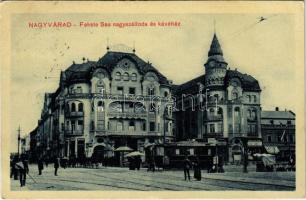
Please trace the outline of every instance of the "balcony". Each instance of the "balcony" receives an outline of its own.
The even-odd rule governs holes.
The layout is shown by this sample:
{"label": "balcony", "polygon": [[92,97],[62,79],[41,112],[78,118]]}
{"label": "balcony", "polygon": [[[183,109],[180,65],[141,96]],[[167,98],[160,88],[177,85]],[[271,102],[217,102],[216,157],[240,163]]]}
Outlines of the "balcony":
{"label": "balcony", "polygon": [[133,112],[108,112],[107,115],[110,118],[143,118],[143,119],[147,118],[147,116],[146,112],[137,113]]}
{"label": "balcony", "polygon": [[284,129],[282,130],[287,129],[285,130],[291,129],[295,129],[295,125],[279,124],[261,124],[261,128],[264,129]]}
{"label": "balcony", "polygon": [[204,117],[204,121],[222,121],[223,120],[223,116],[221,115],[209,115]]}
{"label": "balcony", "polygon": [[70,118],[79,117],[84,117],[84,112],[80,112],[76,111],[78,112],[66,112],[66,117]]}
{"label": "balcony", "polygon": [[65,135],[68,136],[83,136],[83,130],[79,130],[65,129]]}
{"label": "balcony", "polygon": [[223,138],[223,133],[207,133],[203,135],[203,137],[208,138]]}

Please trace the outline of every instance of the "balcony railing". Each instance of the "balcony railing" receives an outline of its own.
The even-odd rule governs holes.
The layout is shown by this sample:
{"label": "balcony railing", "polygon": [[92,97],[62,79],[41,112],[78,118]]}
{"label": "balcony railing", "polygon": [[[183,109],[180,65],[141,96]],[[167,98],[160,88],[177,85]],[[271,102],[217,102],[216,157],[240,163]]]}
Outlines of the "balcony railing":
{"label": "balcony railing", "polygon": [[269,128],[276,129],[295,129],[295,125],[278,124],[277,124],[262,124],[261,127],[264,128],[271,129]]}
{"label": "balcony railing", "polygon": [[65,135],[70,136],[82,136],[83,134],[83,130],[79,130],[65,129]]}
{"label": "balcony railing", "polygon": [[144,112],[140,113],[130,112],[108,112],[107,115],[109,117],[127,118],[147,118],[147,114]]}
{"label": "balcony railing", "polygon": [[83,117],[84,116],[84,112],[80,112],[78,111],[76,112],[66,112],[66,117]]}
{"label": "balcony railing", "polygon": [[126,130],[125,132],[125,130],[121,131],[113,131],[105,130],[101,131],[95,130],[95,135],[104,135],[121,136],[163,136],[163,133],[159,132],[155,132],[141,131],[130,131]]}
{"label": "balcony railing", "polygon": [[223,116],[221,115],[206,115],[208,116],[204,116],[204,121],[219,121],[223,120]]}

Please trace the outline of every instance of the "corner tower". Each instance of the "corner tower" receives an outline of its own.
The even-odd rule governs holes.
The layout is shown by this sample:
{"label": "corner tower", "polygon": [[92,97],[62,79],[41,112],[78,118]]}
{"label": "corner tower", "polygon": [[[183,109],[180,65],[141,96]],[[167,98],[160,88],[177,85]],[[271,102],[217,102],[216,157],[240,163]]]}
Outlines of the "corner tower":
{"label": "corner tower", "polygon": [[225,61],[223,57],[223,53],[221,47],[217,38],[216,34],[214,34],[213,38],[208,55],[208,59],[206,63],[204,64],[205,68],[205,84],[207,87],[212,86],[219,86],[224,84],[224,78],[226,73],[227,65],[228,65]]}

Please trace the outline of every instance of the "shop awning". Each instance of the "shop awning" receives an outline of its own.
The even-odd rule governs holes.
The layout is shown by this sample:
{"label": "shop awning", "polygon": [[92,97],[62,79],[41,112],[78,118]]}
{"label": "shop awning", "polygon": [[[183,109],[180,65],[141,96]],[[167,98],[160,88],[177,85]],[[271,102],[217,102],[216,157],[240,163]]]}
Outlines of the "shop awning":
{"label": "shop awning", "polygon": [[267,153],[272,154],[278,154],[280,152],[277,146],[265,146],[265,148],[267,152]]}

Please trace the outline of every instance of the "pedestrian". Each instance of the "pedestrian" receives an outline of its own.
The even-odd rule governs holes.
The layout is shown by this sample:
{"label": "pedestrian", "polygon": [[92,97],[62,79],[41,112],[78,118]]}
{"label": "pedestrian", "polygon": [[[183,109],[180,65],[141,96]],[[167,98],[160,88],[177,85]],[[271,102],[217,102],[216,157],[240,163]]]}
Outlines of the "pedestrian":
{"label": "pedestrian", "polygon": [[18,180],[18,170],[16,168],[16,164],[18,161],[18,157],[16,156],[14,156],[11,162],[11,177],[10,175],[11,178],[14,177],[14,180]]}
{"label": "pedestrian", "polygon": [[38,163],[36,164],[38,164],[38,168],[39,174],[37,175],[42,175],[43,165],[43,161],[41,157],[38,159]]}
{"label": "pedestrian", "polygon": [[136,156],[135,160],[136,164],[137,171],[138,170],[140,169],[141,161],[142,161],[140,156]]}
{"label": "pedestrian", "polygon": [[48,167],[49,159],[47,156],[45,159],[45,161],[46,169]]}
{"label": "pedestrian", "polygon": [[194,163],[194,178],[199,181],[201,180],[201,170],[199,158],[198,157]]}
{"label": "pedestrian", "polygon": [[25,157],[21,156],[23,157],[19,160],[20,161],[16,163],[16,167],[19,171],[20,186],[22,187],[25,186],[26,182],[26,174],[30,173],[29,172],[28,163]]}
{"label": "pedestrian", "polygon": [[54,160],[54,166],[55,170],[54,175],[57,176],[57,172],[60,165],[60,162],[58,157],[55,157]]}
{"label": "pedestrian", "polygon": [[190,181],[190,175],[189,170],[191,167],[191,163],[189,159],[188,160],[188,156],[186,156],[184,162],[183,161],[184,167],[184,176],[186,181],[188,176],[188,180]]}

